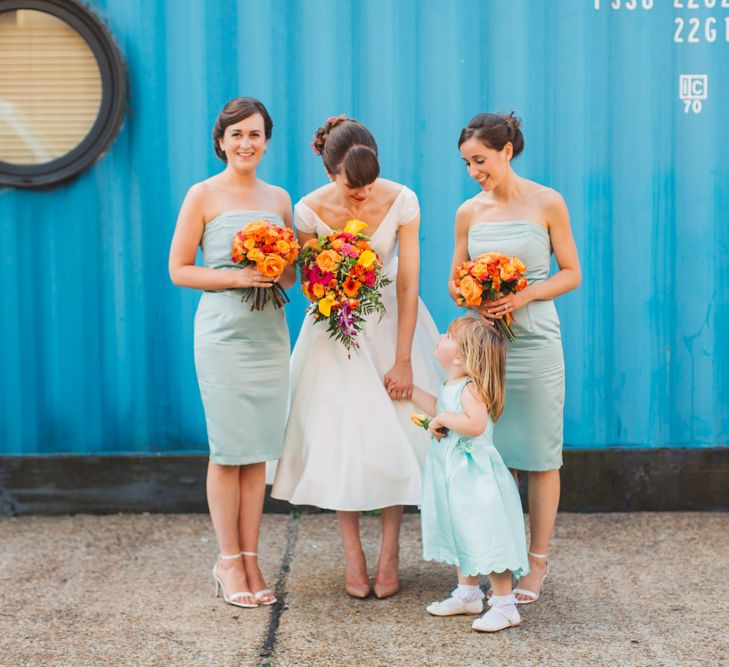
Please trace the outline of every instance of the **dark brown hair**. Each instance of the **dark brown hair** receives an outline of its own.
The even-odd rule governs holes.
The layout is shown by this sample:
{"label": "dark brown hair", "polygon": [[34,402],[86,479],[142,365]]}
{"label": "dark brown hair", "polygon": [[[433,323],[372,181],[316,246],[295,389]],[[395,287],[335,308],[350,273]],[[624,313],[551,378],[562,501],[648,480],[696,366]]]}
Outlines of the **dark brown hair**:
{"label": "dark brown hair", "polygon": [[355,188],[366,186],[374,182],[380,174],[377,145],[373,136],[365,126],[355,119],[339,116],[330,119],[316,131],[312,144],[316,153],[320,153],[326,170],[333,176],[344,172],[349,186]]}
{"label": "dark brown hair", "polygon": [[218,116],[214,125],[212,134],[215,153],[222,161],[227,162],[226,154],[220,147],[220,141],[223,137],[226,128],[247,118],[257,113],[262,116],[264,123],[264,131],[266,139],[270,140],[272,133],[273,122],[265,106],[255,98],[247,97],[236,97],[227,102]]}
{"label": "dark brown hair", "polygon": [[503,149],[507,142],[511,142],[513,147],[513,158],[517,157],[524,149],[524,138],[520,129],[521,121],[512,112],[508,115],[489,113],[480,113],[473,117],[461,132],[458,143],[459,148],[466,141],[472,138],[476,138],[489,148],[499,151]]}

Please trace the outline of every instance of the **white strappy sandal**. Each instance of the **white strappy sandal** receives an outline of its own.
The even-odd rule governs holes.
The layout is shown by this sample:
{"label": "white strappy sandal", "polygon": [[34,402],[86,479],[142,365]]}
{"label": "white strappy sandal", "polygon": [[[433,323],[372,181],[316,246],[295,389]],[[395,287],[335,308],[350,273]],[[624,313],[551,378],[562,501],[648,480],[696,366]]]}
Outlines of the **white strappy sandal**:
{"label": "white strappy sandal", "polygon": [[[274,594],[272,590],[268,588],[264,588],[253,594],[259,605],[266,606],[272,605],[276,603],[277,599]],[[246,556],[257,557],[257,552],[250,552],[242,551],[239,555]],[[272,600],[263,601],[264,596],[272,596]]]}
{"label": "white strappy sandal", "polygon": [[[257,597],[250,591],[237,592],[227,596],[223,583],[217,575],[217,559],[212,568],[212,575],[216,585],[216,597],[219,597],[222,590],[222,596],[225,602],[231,605],[244,608],[255,608],[259,606],[257,603],[250,603],[238,602],[238,599],[248,597],[253,598]],[[231,560],[243,556],[243,551],[235,554],[227,555],[220,554],[218,557],[219,560]]]}
{"label": "white strappy sandal", "polygon": [[433,616],[475,615],[483,613],[483,599],[484,595],[480,589],[478,591],[479,595],[473,599],[463,600],[457,587],[446,600],[430,603],[426,608],[426,611]]}
{"label": "white strappy sandal", "polygon": [[[547,561],[546,566],[546,570],[540,583],[539,592],[536,592],[521,588],[516,588],[512,591],[514,595],[519,594],[528,598],[527,600],[523,600],[515,599],[515,604],[519,605],[522,604],[530,604],[537,601],[539,598],[543,589],[544,582],[549,572],[549,562]],[[528,555],[534,558],[542,559],[546,560],[548,556],[545,554],[540,554],[529,551]]]}
{"label": "white strappy sandal", "polygon": [[513,604],[503,605],[496,605],[489,599],[490,609],[480,618],[475,620],[472,625],[472,629],[481,632],[496,632],[510,627],[514,627],[521,624],[521,618],[517,609]]}

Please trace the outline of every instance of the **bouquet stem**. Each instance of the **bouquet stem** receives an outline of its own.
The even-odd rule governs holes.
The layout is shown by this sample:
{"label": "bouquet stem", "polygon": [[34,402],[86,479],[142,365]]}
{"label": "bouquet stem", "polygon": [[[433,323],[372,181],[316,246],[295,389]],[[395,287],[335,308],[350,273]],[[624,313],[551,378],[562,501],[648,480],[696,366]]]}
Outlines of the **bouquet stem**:
{"label": "bouquet stem", "polygon": [[509,342],[513,342],[517,339],[515,335],[511,329],[510,324],[505,318],[496,320],[496,325],[500,332],[506,337]]}
{"label": "bouquet stem", "polygon": [[278,284],[274,283],[270,288],[254,287],[244,288],[241,301],[246,302],[252,301],[251,310],[263,310],[267,302],[270,300],[274,308],[278,309],[282,307],[291,300],[285,292]]}

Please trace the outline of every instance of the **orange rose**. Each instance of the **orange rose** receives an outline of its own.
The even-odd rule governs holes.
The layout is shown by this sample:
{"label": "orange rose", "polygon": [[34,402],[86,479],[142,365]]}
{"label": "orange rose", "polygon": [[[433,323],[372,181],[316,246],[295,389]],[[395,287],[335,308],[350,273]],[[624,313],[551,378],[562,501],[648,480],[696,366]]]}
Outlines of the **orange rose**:
{"label": "orange rose", "polygon": [[465,276],[460,283],[460,295],[464,298],[466,307],[479,306],[482,302],[482,286],[470,276]]}
{"label": "orange rose", "polygon": [[337,268],[342,260],[342,256],[332,250],[323,250],[317,257],[316,261],[317,265],[321,271],[327,273],[336,271]]}
{"label": "orange rose", "polygon": [[265,258],[265,254],[261,250],[257,248],[252,248],[247,254],[247,259],[253,262],[259,262]]}
{"label": "orange rose", "polygon": [[258,269],[264,276],[273,277],[280,275],[284,270],[286,265],[283,259],[276,255],[266,255],[262,261],[257,262]]}
{"label": "orange rose", "polygon": [[312,247],[320,247],[319,244],[319,239],[317,238],[313,238],[306,242],[303,247],[304,249]]}
{"label": "orange rose", "polygon": [[475,278],[480,281],[484,279],[488,274],[488,265],[484,263],[480,262],[475,262],[470,271],[471,275]]}
{"label": "orange rose", "polygon": [[501,264],[500,273],[500,279],[507,282],[513,280],[517,275],[517,267],[510,261]]}
{"label": "orange rose", "polygon": [[250,223],[244,227],[242,231],[245,236],[254,235],[265,233],[269,226],[269,222],[262,220],[255,220]]}
{"label": "orange rose", "polygon": [[321,299],[325,293],[325,289],[323,285],[319,283],[315,283],[311,289],[312,293],[317,299]]}
{"label": "orange rose", "polygon": [[282,255],[286,255],[290,252],[291,248],[291,244],[287,241],[283,240],[278,240],[275,245],[277,251]]}

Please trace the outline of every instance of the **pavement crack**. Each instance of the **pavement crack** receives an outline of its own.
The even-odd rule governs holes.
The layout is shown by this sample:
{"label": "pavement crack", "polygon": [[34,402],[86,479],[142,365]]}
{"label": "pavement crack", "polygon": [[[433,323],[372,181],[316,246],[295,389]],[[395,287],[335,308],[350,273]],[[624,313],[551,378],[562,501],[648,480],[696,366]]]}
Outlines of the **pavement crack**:
{"label": "pavement crack", "polygon": [[275,586],[275,594],[278,601],[273,605],[266,635],[260,654],[260,667],[270,667],[273,663],[273,657],[278,637],[278,630],[282,614],[287,608],[286,603],[287,591],[286,587],[291,564],[297,542],[300,524],[300,519],[297,515],[292,513],[289,518],[287,526],[286,545],[280,568],[278,579]]}

